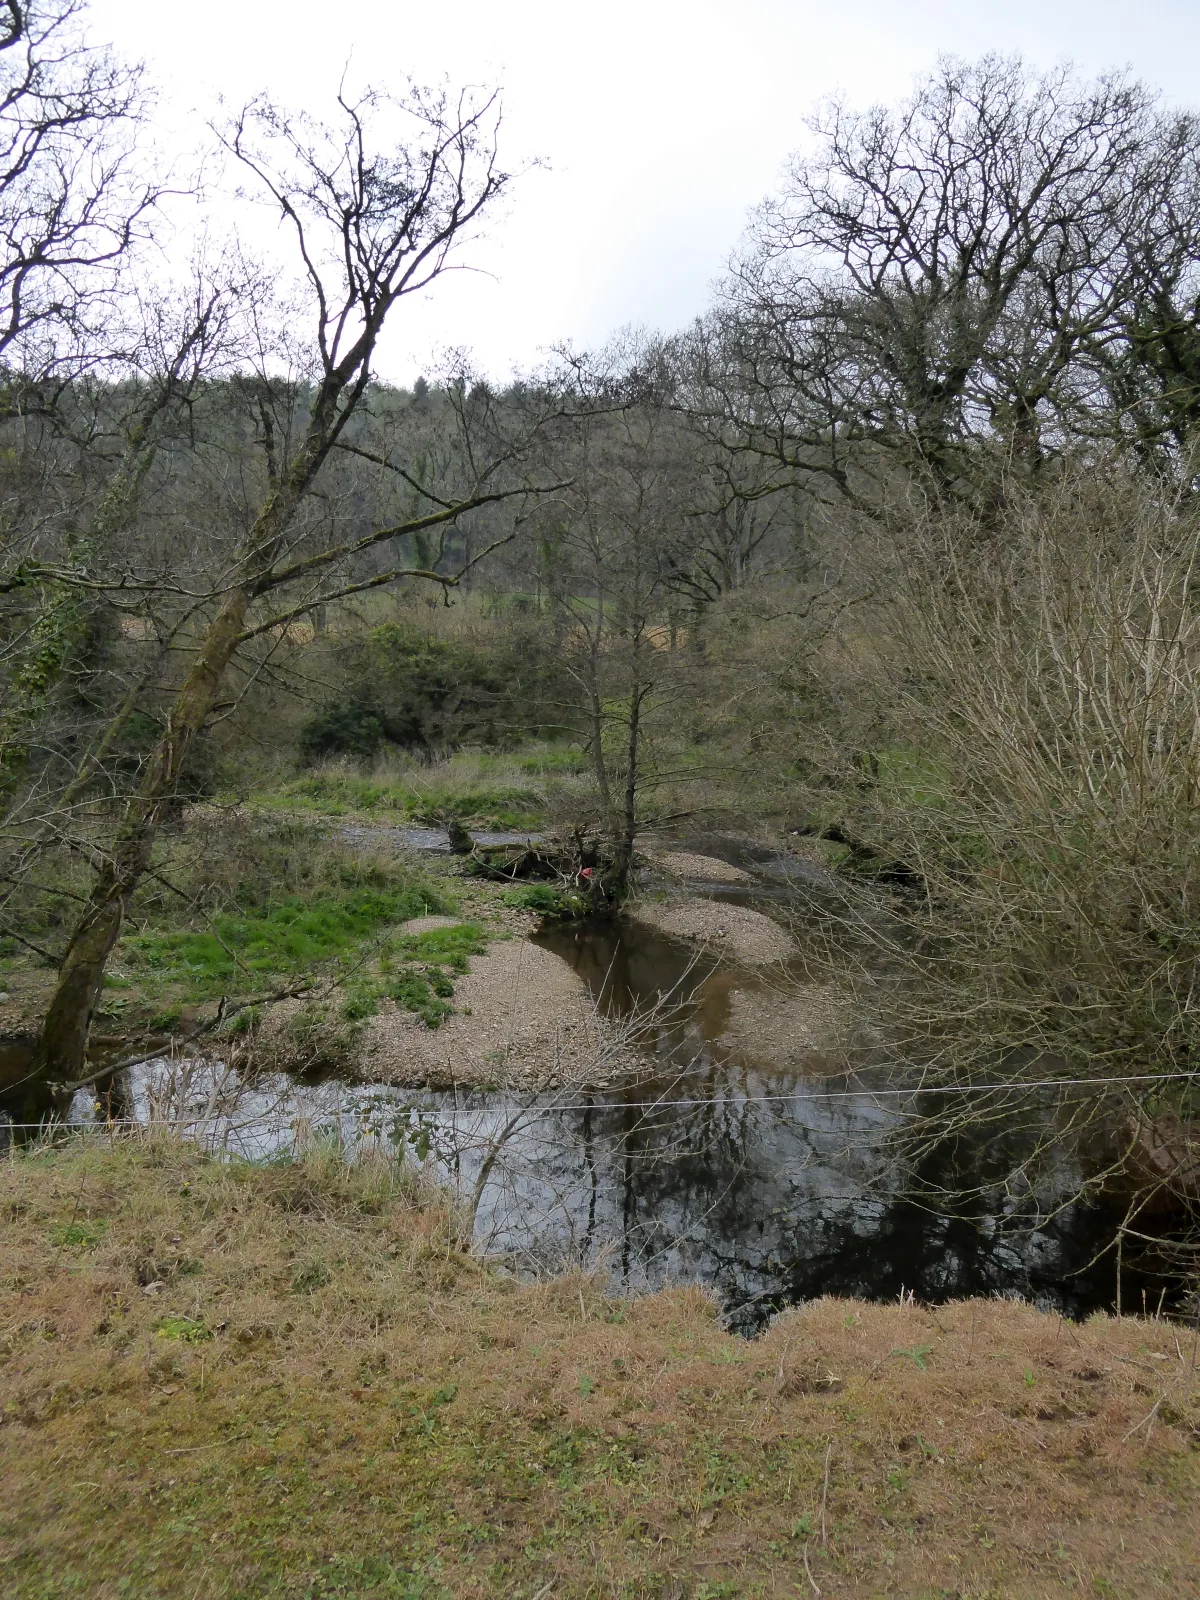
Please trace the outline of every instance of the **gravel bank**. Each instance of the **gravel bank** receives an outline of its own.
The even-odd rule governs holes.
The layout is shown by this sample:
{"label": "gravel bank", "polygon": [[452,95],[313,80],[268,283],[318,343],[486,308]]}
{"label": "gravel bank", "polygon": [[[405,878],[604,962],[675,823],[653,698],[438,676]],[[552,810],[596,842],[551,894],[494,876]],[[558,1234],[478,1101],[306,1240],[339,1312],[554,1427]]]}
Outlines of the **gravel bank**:
{"label": "gravel bank", "polygon": [[847,997],[830,986],[808,986],[791,990],[733,990],[730,995],[730,1013],[726,1030],[718,1042],[724,1046],[785,1069],[824,1068],[837,1063],[815,1061],[814,1057],[832,1057],[845,1045],[853,1030]]}
{"label": "gravel bank", "polygon": [[[484,955],[470,957],[470,971],[455,980],[453,1012],[437,1029],[430,1029],[420,1017],[390,1000],[353,1035],[335,1022],[337,995],[328,1003],[331,1022],[320,1027],[315,1043],[293,1029],[305,1006],[297,999],[273,1006],[259,1037],[264,1055],[286,1070],[312,1065],[314,1047],[324,1065],[344,1068],[366,1081],[411,1087],[551,1089],[569,1085],[601,1085],[646,1071],[646,1057],[624,1041],[619,1026],[596,1014],[587,985],[561,957],[519,936],[497,939]],[[458,919],[432,915],[405,923],[404,932],[413,934],[453,925]]]}
{"label": "gravel bank", "polygon": [[766,966],[785,961],[796,949],[790,935],[769,917],[749,909],[699,897],[682,900],[646,900],[634,902],[627,913],[631,918],[670,936],[706,946],[724,959],[753,967]]}
{"label": "gravel bank", "polygon": [[405,1009],[390,1004],[367,1024],[358,1070],[373,1081],[407,1085],[550,1088],[570,1083],[600,1084],[645,1067],[643,1057],[621,1045],[618,1031],[595,1013],[586,984],[562,958],[524,939],[516,938],[493,945],[486,955],[471,958],[470,972],[455,982],[454,1014],[434,1031]]}
{"label": "gravel bank", "polygon": [[649,854],[646,859],[657,869],[684,880],[718,883],[743,883],[751,881],[749,873],[719,858],[686,851],[671,851],[660,854]]}

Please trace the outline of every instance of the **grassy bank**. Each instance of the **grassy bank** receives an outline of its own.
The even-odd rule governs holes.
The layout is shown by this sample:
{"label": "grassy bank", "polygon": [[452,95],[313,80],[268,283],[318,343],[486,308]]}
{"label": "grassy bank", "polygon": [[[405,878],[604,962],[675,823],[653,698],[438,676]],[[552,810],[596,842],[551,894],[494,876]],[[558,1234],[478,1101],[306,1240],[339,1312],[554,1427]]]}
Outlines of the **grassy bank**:
{"label": "grassy bank", "polygon": [[1155,1321],[1099,1319],[1078,1327],[1013,1303],[975,1302],[934,1309],[821,1301],[781,1318],[754,1344],[725,1335],[704,1295],[685,1290],[625,1303],[583,1276],[521,1287],[463,1252],[453,1208],[403,1169],[370,1162],[351,1170],[330,1154],[272,1167],[219,1166],[176,1144],[121,1143],[16,1154],[0,1170],[5,1245],[0,1316],[0,1589],[12,1596],[305,1596],[720,1597],[789,1595],[1049,1596],[1191,1594],[1200,1564],[1200,1383],[1192,1335]]}
{"label": "grassy bank", "polygon": [[[456,863],[445,858],[420,859],[385,837],[343,838],[333,815],[282,816],[267,808],[195,807],[161,843],[156,873],[137,898],[109,969],[95,1031],[103,1038],[133,1040],[188,1030],[216,1015],[219,1002],[241,1006],[239,1026],[258,1018],[247,1002],[290,988],[309,990],[329,1014],[353,1024],[391,1001],[421,1013],[433,1027],[448,1012],[455,976],[514,920],[495,889],[459,878]],[[54,964],[12,939],[0,956],[0,1026],[18,1030],[35,1028],[55,979]],[[54,896],[48,896],[27,915],[24,936],[45,949],[63,938]],[[402,931],[405,922],[430,915],[464,915],[464,927],[409,935]],[[82,880],[59,884],[61,899],[78,894]],[[58,863],[66,880],[76,865]]]}

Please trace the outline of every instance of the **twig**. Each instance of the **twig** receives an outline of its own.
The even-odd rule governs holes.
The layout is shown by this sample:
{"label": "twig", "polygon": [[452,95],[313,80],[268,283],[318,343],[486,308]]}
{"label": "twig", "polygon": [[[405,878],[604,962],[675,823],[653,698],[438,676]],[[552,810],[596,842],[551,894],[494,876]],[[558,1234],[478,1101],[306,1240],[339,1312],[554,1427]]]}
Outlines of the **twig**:
{"label": "twig", "polygon": [[54,1261],[54,1270],[57,1271],[62,1251],[66,1244],[71,1230],[76,1220],[87,1176],[86,1170],[82,1177],[70,1220],[60,1240]]}
{"label": "twig", "polygon": [[815,1595],[819,1598],[822,1592],[813,1575],[809,1564],[808,1553],[808,1546],[806,1541],[803,1551],[803,1562],[806,1574]]}
{"label": "twig", "polygon": [[163,1454],[170,1455],[192,1453],[233,1443],[242,1442],[251,1436],[247,1433],[228,1439],[221,1439],[213,1441],[208,1444],[191,1447],[183,1447],[166,1450]]}
{"label": "twig", "polygon": [[826,1512],[831,1454],[833,1446],[832,1439],[827,1446],[824,1467],[824,1477],[822,1493],[820,1516],[821,1524],[821,1542],[823,1549],[827,1543],[826,1520]]}
{"label": "twig", "polygon": [[0,933],[15,940],[19,944],[33,951],[55,967],[59,966],[61,958],[48,951],[39,945],[24,937],[7,924],[0,924]]}
{"label": "twig", "polygon": [[1133,1425],[1122,1438],[1122,1444],[1126,1441],[1145,1424],[1147,1425],[1147,1441],[1149,1440],[1155,1418],[1164,1398],[1160,1396],[1155,1402],[1148,1414]]}

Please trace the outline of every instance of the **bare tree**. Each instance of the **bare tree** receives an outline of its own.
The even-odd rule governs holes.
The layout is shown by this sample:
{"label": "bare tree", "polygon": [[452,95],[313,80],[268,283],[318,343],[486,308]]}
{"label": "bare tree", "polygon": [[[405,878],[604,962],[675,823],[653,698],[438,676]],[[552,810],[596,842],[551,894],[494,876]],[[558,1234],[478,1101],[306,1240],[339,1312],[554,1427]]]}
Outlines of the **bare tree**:
{"label": "bare tree", "polygon": [[741,445],[774,460],[779,471],[862,507],[880,505],[905,482],[940,497],[975,499],[1004,463],[1030,473],[1080,437],[1118,437],[1142,399],[1136,384],[1123,396],[1105,375],[1127,358],[1143,364],[1153,355],[1147,338],[1137,343],[1138,306],[1153,305],[1159,286],[1188,282],[1200,232],[1194,175],[1200,139],[1194,118],[1164,116],[1147,90],[1118,76],[1080,85],[1065,68],[1035,76],[1015,61],[987,56],[973,66],[947,59],[899,109],[857,113],[834,101],[814,119],[815,153],[792,161],[782,192],[762,205],[729,278],[722,305],[695,341],[705,405],[735,424]]}
{"label": "bare tree", "polygon": [[917,1156],[964,1128],[1031,1131],[1030,1168],[1072,1140],[1087,1158],[1089,1191],[1127,1189],[1132,1213],[1195,1199],[1195,1103],[1200,956],[1196,918],[1200,765],[1200,627],[1197,622],[1200,523],[1190,496],[1122,470],[1082,469],[1064,478],[1052,494],[1011,485],[1002,528],[961,514],[926,514],[904,532],[891,601],[878,618],[872,651],[888,706],[887,751],[847,803],[855,831],[900,885],[886,917],[880,915],[877,880],[869,898],[851,893],[852,927],[870,951],[872,1005],[921,1086],[935,1092],[905,1135]]}
{"label": "bare tree", "polygon": [[640,820],[639,801],[652,778],[645,761],[650,706],[666,694],[674,673],[677,639],[670,621],[678,606],[680,569],[690,570],[702,522],[689,512],[691,450],[680,418],[646,382],[647,361],[655,358],[636,342],[620,341],[597,358],[574,357],[558,377],[565,394],[564,417],[552,448],[570,483],[541,509],[537,526],[543,578],[556,613],[564,667],[580,688],[582,733],[592,761],[603,826],[612,858],[596,887],[619,899],[627,887]]}
{"label": "bare tree", "polygon": [[[386,320],[403,297],[428,287],[507,183],[495,159],[496,104],[414,94],[400,107],[372,94],[355,103],[339,97],[340,126],[333,130],[256,101],[225,131],[226,146],[292,233],[312,319],[311,384],[294,439],[279,441],[264,413],[263,488],[242,537],[223,559],[205,592],[179,595],[187,622],[175,639],[191,662],[165,710],[160,737],[148,755],[114,837],[100,852],[94,886],[68,943],[35,1058],[35,1074],[57,1081],[78,1077],[106,964],[119,935],[129,901],[148,868],[155,839],[192,744],[227,694],[230,670],[248,644],[268,639],[316,605],[411,575],[453,585],[462,572],[440,570],[436,550],[431,564],[400,559],[365,579],[352,570],[362,553],[431,531],[438,538],[466,512],[521,491],[495,455],[468,461],[470,481],[451,498],[407,475],[421,508],[400,521],[349,534],[325,521],[313,491],[369,394],[373,356]],[[386,151],[372,146],[373,130],[386,116],[407,116],[414,136]],[[380,455],[380,470],[406,475],[405,466]],[[170,587],[158,573],[155,588]]]}
{"label": "bare tree", "polygon": [[140,70],[89,44],[80,30],[85,8],[80,0],[5,0],[0,9],[0,363],[6,371],[5,406],[28,406],[40,382],[74,372],[98,354],[97,336],[116,278],[163,192],[162,180],[146,172],[137,137],[146,102]]}

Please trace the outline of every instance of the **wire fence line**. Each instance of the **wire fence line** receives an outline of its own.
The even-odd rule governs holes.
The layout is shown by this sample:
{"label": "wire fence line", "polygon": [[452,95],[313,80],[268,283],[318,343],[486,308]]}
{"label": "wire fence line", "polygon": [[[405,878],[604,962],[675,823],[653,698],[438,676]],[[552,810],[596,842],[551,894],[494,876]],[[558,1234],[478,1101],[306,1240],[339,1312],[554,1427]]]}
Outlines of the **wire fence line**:
{"label": "wire fence line", "polygon": [[[603,1097],[614,1092],[608,1087],[596,1089],[594,1098],[573,1102],[552,1102],[544,1106],[528,1105],[526,1114],[548,1116],[569,1112],[585,1112],[599,1109],[628,1110],[696,1109],[710,1106],[725,1098],[736,1098],[751,1104],[780,1104],[801,1101],[834,1101],[928,1096],[979,1095],[990,1093],[1026,1093],[1044,1089],[1107,1088],[1125,1085],[1183,1081],[1200,1084],[1200,1071],[1135,1074],[1080,1078],[1018,1079],[980,1084],[924,1084],[901,1086],[868,1086],[839,1090],[799,1088],[784,1094],[713,1094],[701,1097],[636,1100]],[[49,1117],[39,1122],[19,1122],[0,1116],[0,1126],[24,1130],[59,1127],[77,1129],[95,1126],[148,1126],[148,1119],[126,1118],[105,1119],[103,1124]],[[436,1092],[504,1097],[504,1089],[489,1091],[461,1083]],[[192,1118],[153,1119],[155,1126],[184,1125]],[[394,1087],[389,1085],[374,1085],[375,1089]]]}

